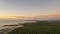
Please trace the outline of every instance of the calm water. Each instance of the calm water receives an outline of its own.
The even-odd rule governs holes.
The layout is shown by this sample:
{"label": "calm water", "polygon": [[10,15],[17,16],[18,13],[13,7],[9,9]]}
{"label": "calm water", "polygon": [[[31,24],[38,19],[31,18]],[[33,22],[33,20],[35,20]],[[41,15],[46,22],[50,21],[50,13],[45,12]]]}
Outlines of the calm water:
{"label": "calm water", "polygon": [[7,25],[12,24],[16,24],[21,23],[25,23],[25,20],[10,20],[4,19],[0,19],[0,27],[4,25],[5,25],[9,24]]}
{"label": "calm water", "polygon": [[[10,26],[2,27],[5,25],[9,25],[20,24],[26,23],[26,21],[24,20],[12,20],[4,19],[0,19],[0,28],[0,33],[3,32],[1,30],[4,29],[9,28],[12,29],[20,27],[24,27],[22,25],[18,26]],[[4,32],[4,30],[3,31]]]}

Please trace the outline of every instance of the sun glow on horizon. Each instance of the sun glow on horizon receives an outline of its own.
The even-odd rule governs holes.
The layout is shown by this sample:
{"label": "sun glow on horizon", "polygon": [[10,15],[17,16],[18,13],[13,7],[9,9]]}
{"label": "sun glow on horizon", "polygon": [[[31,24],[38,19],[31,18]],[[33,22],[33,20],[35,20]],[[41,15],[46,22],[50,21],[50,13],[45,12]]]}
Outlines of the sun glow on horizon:
{"label": "sun glow on horizon", "polygon": [[27,16],[0,16],[0,19],[16,19],[27,18],[36,18],[34,17],[38,18],[36,17],[44,18],[48,18],[55,17],[53,18],[57,17],[56,18],[60,17],[60,14],[56,13],[58,14],[48,15],[42,15],[33,17],[29,16],[31,17]]}
{"label": "sun glow on horizon", "polygon": [[0,16],[0,19],[18,19],[16,17],[6,16]]}

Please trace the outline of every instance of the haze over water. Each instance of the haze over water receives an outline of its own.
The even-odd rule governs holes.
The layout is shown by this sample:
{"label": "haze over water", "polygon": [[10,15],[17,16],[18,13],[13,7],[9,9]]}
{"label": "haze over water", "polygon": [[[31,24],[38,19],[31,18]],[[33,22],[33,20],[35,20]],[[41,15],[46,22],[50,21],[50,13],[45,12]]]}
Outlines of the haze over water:
{"label": "haze over water", "polygon": [[24,21],[22,20],[10,20],[4,19],[6,20],[2,19],[4,20],[0,20],[0,26],[7,25],[12,25],[20,23],[24,23]]}

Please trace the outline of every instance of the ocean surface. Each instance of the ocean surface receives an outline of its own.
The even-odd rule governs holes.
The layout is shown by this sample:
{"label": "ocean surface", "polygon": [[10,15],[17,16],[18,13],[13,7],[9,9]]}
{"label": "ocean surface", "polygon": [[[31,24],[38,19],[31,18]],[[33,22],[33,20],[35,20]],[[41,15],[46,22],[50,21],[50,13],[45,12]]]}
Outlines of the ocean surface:
{"label": "ocean surface", "polygon": [[4,25],[8,25],[12,24],[10,25],[17,24],[21,24],[29,22],[33,22],[35,21],[31,21],[21,20],[17,19],[16,21],[16,19],[14,20],[4,19],[0,19],[0,27]]}
{"label": "ocean surface", "polygon": [[12,20],[4,19],[0,19],[0,27],[4,25],[15,24],[21,23],[25,23],[25,20]]}
{"label": "ocean surface", "polygon": [[[2,32],[2,28],[3,29],[9,28],[12,29],[20,27],[24,27],[22,25],[18,26],[10,26],[2,27],[5,25],[13,25],[18,24],[16,25],[21,24],[28,22],[25,20],[13,20],[9,19],[11,20],[7,19],[0,19],[0,34]],[[4,29],[3,32],[5,31]]]}

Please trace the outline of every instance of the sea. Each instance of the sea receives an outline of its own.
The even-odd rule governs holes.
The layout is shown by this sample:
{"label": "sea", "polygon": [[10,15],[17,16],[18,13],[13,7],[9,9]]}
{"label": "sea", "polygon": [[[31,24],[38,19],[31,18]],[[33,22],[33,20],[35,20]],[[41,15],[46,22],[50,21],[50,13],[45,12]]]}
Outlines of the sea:
{"label": "sea", "polygon": [[26,20],[13,20],[9,19],[11,20],[7,19],[0,19],[0,27],[4,25],[9,25],[21,23],[20,24],[26,23]]}
{"label": "sea", "polygon": [[5,25],[9,25],[20,24],[29,23],[34,22],[36,21],[29,21],[21,19],[0,19],[0,28]]}
{"label": "sea", "polygon": [[5,30],[8,31],[5,29],[9,28],[10,29],[14,29],[20,27],[22,27],[22,25],[18,26],[7,26],[9,27],[5,26],[4,28],[4,25],[12,25],[19,24],[23,24],[27,22],[26,20],[14,19],[0,19],[0,32],[1,34],[3,31],[3,34]]}

